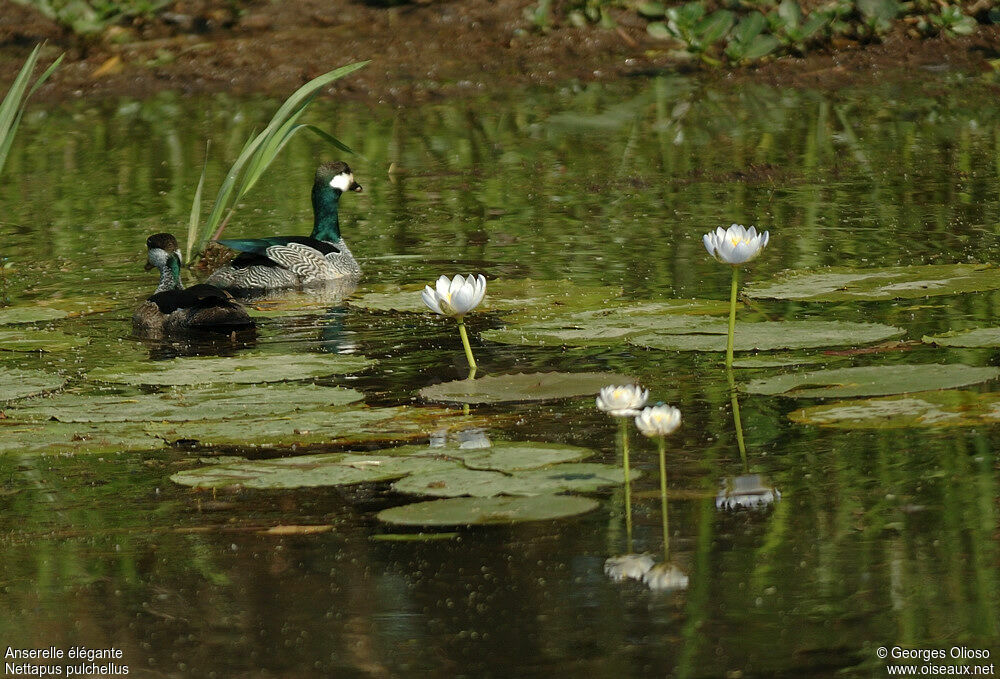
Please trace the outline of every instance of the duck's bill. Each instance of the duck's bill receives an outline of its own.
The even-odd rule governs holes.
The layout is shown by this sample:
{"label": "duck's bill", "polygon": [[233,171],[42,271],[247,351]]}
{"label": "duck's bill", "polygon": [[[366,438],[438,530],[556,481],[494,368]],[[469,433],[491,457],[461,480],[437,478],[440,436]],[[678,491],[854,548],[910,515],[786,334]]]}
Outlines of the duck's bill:
{"label": "duck's bill", "polygon": [[363,186],[352,180],[350,186],[349,184],[348,190],[356,192],[363,192]]}

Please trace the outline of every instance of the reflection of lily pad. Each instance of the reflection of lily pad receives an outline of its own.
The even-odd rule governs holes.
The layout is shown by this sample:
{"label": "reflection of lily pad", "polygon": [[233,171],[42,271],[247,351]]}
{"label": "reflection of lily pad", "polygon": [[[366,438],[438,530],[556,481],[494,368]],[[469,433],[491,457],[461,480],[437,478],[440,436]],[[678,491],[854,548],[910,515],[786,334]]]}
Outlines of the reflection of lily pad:
{"label": "reflection of lily pad", "polygon": [[28,402],[7,410],[7,416],[16,420],[40,420],[53,419],[65,422],[136,421],[180,421],[256,417],[349,404],[362,399],[364,395],[352,389],[318,386],[311,384],[280,384],[220,386],[201,388],[173,389],[157,394],[121,394],[63,393],[53,397]]}
{"label": "reflection of lily pad", "polygon": [[950,332],[933,336],[923,336],[922,341],[926,343],[949,347],[977,348],[986,347],[1000,347],[1000,328],[992,327]]}
{"label": "reflection of lily pad", "polygon": [[1000,376],[1000,369],[989,367],[975,367],[959,364],[921,364],[917,365],[889,365],[866,367],[856,367],[788,374],[752,381],[747,384],[746,391],[751,393],[799,398],[842,398],[858,396],[876,396],[954,388],[989,380]]}
{"label": "reflection of lily pad", "polygon": [[522,522],[558,519],[585,513],[597,508],[598,503],[592,499],[563,495],[542,495],[529,497],[455,498],[409,504],[384,510],[376,516],[383,522],[397,525],[420,526],[451,526],[508,524]]}
{"label": "reflection of lily pad", "polygon": [[194,487],[210,487],[239,486],[261,489],[283,489],[347,485],[396,479],[412,473],[440,469],[459,468],[457,463],[422,457],[409,457],[349,455],[335,453],[207,466],[175,473],[170,479],[179,484]]}
{"label": "reflection of lily pad", "polygon": [[[571,491],[590,492],[608,486],[624,483],[624,470],[620,467],[593,463],[555,464],[548,468],[513,472],[509,474],[461,468],[434,470],[405,477],[393,484],[393,490],[406,494],[445,497],[471,496],[484,497],[503,495],[532,496]],[[640,470],[630,470],[630,479],[635,480],[641,476]]]}
{"label": "reflection of lily pad", "polygon": [[163,441],[147,434],[141,425],[129,423],[71,424],[53,422],[37,423],[20,423],[0,421],[0,453],[16,452],[21,453],[115,453],[127,450],[148,450],[162,448]]}
{"label": "reflection of lily pad", "polygon": [[[530,308],[585,309],[600,307],[621,294],[622,289],[603,286],[582,286],[566,280],[542,281],[527,279],[493,280],[488,282],[487,294],[479,310],[486,311],[500,311]],[[424,288],[424,283],[403,286],[393,285],[359,295],[349,300],[352,306],[368,309],[426,313],[431,313],[421,299],[420,293]]]}
{"label": "reflection of lily pad", "polygon": [[183,441],[195,441],[202,445],[215,445],[261,447],[282,447],[310,444],[408,441],[426,436],[459,420],[466,426],[482,425],[482,420],[469,422],[462,418],[460,411],[435,408],[363,408],[356,407],[344,409],[300,412],[278,418],[212,421],[199,421],[179,425],[167,423],[147,424],[146,430],[170,442]]}
{"label": "reflection of lily pad", "polygon": [[662,311],[650,313],[650,309],[664,306],[661,304],[642,304],[634,307],[625,307],[553,316],[542,321],[523,324],[513,322],[505,328],[488,330],[481,333],[482,339],[507,344],[553,346],[601,346],[625,342],[630,336],[652,332],[671,333],[727,332],[726,322],[697,315]]}
{"label": "reflection of lily pad", "polygon": [[840,267],[787,271],[768,281],[750,283],[743,291],[748,297],[758,299],[788,299],[814,301],[847,301],[905,299],[1000,289],[1000,268],[987,265],[953,264],[908,266],[871,269],[856,269]]}
{"label": "reflection of lily pad", "polygon": [[[808,320],[804,321],[766,322],[737,324],[733,348],[738,351],[755,350],[796,349],[867,344],[903,335],[904,330],[883,324]],[[629,337],[629,343],[647,348],[680,351],[722,351],[726,349],[728,329],[721,322],[717,327],[703,329],[695,334],[666,334],[652,333]]]}
{"label": "reflection of lily pad", "polygon": [[547,306],[527,308],[506,316],[505,320],[510,324],[528,325],[542,323],[553,326],[573,327],[590,326],[624,327],[655,328],[664,316],[690,316],[723,315],[729,312],[729,302],[707,299],[685,298],[653,301],[618,300],[592,308],[569,309],[558,306]]}
{"label": "reflection of lily pad", "polygon": [[41,371],[0,368],[0,403],[38,394],[60,388],[65,384],[65,380],[57,375]]}
{"label": "reflection of lily pad", "polygon": [[808,356],[795,357],[797,356],[749,356],[733,360],[733,368],[750,369],[756,369],[784,367],[822,363],[832,359],[828,357]]}
{"label": "reflection of lily pad", "polygon": [[234,357],[195,357],[177,358],[166,361],[146,361],[95,369],[88,374],[88,378],[99,381],[138,385],[189,385],[215,383],[239,383],[243,384],[295,380],[358,372],[370,367],[374,362],[362,356],[335,354],[294,354],[286,355],[253,354]]}
{"label": "reflection of lily pad", "polygon": [[841,401],[826,405],[803,408],[790,413],[788,417],[795,422],[833,428],[856,429],[890,429],[910,427],[945,427],[991,425],[1000,422],[1000,394],[994,393],[981,394],[967,391],[948,390],[911,394],[873,399]]}
{"label": "reflection of lily pad", "polygon": [[14,330],[0,331],[0,350],[23,352],[56,352],[69,350],[86,345],[89,340],[60,332],[44,330],[25,329],[23,330]]}
{"label": "reflection of lily pad", "polygon": [[610,384],[620,384],[632,382],[631,378],[611,373],[552,373],[539,373],[489,376],[474,380],[460,380],[429,386],[420,390],[420,395],[427,400],[473,404],[549,400],[578,396],[597,394],[601,388]]}

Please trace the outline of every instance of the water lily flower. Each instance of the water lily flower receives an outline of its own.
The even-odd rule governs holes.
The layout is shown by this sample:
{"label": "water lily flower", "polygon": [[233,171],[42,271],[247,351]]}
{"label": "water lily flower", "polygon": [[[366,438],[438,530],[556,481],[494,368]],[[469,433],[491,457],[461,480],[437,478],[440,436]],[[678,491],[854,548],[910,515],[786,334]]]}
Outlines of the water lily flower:
{"label": "water lily flower", "polygon": [[732,265],[732,279],[728,336],[726,355],[726,367],[731,370],[733,359],[736,307],[738,287],[738,265],[746,263],[758,257],[769,242],[769,232],[758,233],[753,226],[747,229],[742,225],[733,224],[727,229],[718,228],[714,231],[703,235],[703,242],[709,253],[719,262]]}
{"label": "water lily flower", "polygon": [[643,583],[653,591],[670,591],[687,589],[689,581],[688,576],[676,566],[665,562],[656,565],[649,569],[642,577]]}
{"label": "water lily flower", "polygon": [[649,554],[637,554],[632,553],[608,558],[604,564],[604,572],[613,582],[620,582],[626,579],[642,580],[644,576],[654,565],[654,559]]}
{"label": "water lily flower", "polygon": [[427,285],[421,294],[424,303],[435,313],[456,319],[470,369],[470,378],[474,376],[477,366],[469,342],[464,323],[464,316],[477,307],[483,300],[486,290],[486,280],[482,274],[474,277],[470,274],[466,277],[458,275],[451,279],[443,275],[437,279],[435,288]]}
{"label": "water lily flower", "polygon": [[665,404],[658,404],[654,406],[644,408],[635,418],[636,425],[642,434],[650,438],[666,436],[674,432],[681,425],[681,413],[679,409]]}
{"label": "water lily flower", "polygon": [[643,390],[639,385],[628,385],[616,386],[612,385],[602,388],[596,399],[596,405],[598,409],[614,417],[633,417],[639,414],[639,409],[644,406],[649,396],[648,390]]}
{"label": "water lily flower", "polygon": [[781,493],[760,474],[748,474],[732,478],[722,479],[720,490],[716,498],[716,509],[730,511],[739,509],[762,510],[781,499]]}
{"label": "water lily flower", "polygon": [[747,263],[758,257],[769,242],[769,232],[758,233],[753,225],[747,230],[743,225],[733,224],[727,229],[718,228],[713,232],[709,232],[703,236],[703,243],[710,254],[721,263],[736,265]]}
{"label": "water lily flower", "polygon": [[450,280],[444,274],[437,279],[435,289],[427,285],[421,294],[425,304],[437,314],[461,319],[480,304],[485,296],[486,288],[486,280],[482,274],[474,278],[471,274],[467,277],[458,274]]}

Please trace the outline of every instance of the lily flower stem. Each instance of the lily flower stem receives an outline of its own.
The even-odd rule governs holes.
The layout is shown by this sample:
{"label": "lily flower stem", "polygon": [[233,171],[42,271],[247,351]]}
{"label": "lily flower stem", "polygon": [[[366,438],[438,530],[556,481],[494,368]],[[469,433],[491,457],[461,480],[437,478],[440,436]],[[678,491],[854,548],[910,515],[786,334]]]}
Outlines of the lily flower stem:
{"label": "lily flower stem", "polygon": [[478,368],[472,352],[467,333],[463,319],[459,318],[457,321],[463,345],[470,368],[473,373]]}
{"label": "lily flower stem", "polygon": [[737,266],[732,266],[732,280],[730,304],[730,310],[726,356],[726,366],[727,370],[732,368],[733,360],[734,344],[736,313],[738,286],[738,276],[739,270]]}
{"label": "lily flower stem", "polygon": [[661,436],[658,438],[660,477],[661,505],[664,546],[664,555],[665,561],[669,561],[669,532],[666,475],[665,460],[665,437]]}
{"label": "lily flower stem", "polygon": [[732,370],[728,369],[727,374],[731,396],[731,401],[738,447],[743,464],[745,473],[749,473],[745,442],[744,438],[737,389],[736,391],[735,381]]}
{"label": "lily flower stem", "polygon": [[624,473],[624,487],[625,497],[627,550],[629,554],[633,551],[631,494],[630,479],[630,467],[628,441],[628,432],[627,417],[619,418],[619,433],[622,449]]}

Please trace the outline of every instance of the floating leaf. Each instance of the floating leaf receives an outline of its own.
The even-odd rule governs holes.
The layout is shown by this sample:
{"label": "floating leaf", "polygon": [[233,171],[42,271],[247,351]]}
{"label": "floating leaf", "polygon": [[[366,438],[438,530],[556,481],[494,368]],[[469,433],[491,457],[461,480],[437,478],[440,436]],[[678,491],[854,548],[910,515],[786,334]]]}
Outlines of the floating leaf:
{"label": "floating leaf", "polygon": [[950,265],[925,265],[867,269],[839,267],[787,271],[768,281],[751,283],[743,290],[746,296],[756,299],[784,299],[822,302],[905,299],[1000,289],[1000,268],[988,265],[954,264]]}
{"label": "floating leaf", "polygon": [[776,356],[772,357],[766,356],[749,356],[733,360],[733,368],[750,369],[757,369],[783,367],[824,363],[831,359],[825,357],[809,356]]}
{"label": "floating leaf", "polygon": [[174,388],[159,394],[119,394],[63,393],[56,396],[21,404],[6,411],[7,416],[16,420],[42,420],[53,419],[65,422],[168,421],[212,420],[286,414],[298,410],[305,410],[344,405],[361,400],[364,396],[356,390],[337,387],[326,387],[309,384],[231,385],[184,389]]}
{"label": "floating leaf", "polygon": [[243,384],[307,379],[339,374],[359,372],[371,366],[375,362],[362,356],[337,354],[293,354],[287,355],[251,354],[234,357],[193,357],[177,358],[166,361],[145,361],[96,369],[88,373],[88,378],[99,381],[137,385],[191,385],[215,383],[239,383]]}
{"label": "floating leaf", "polygon": [[0,403],[39,394],[61,388],[65,383],[65,379],[53,374],[42,371],[12,369],[0,367]]}
{"label": "floating leaf", "polygon": [[456,532],[450,532],[428,533],[418,532],[420,533],[402,533],[376,534],[369,536],[372,541],[394,542],[417,542],[447,540],[459,538],[460,534]]}
{"label": "floating leaf", "polygon": [[23,352],[53,352],[68,351],[88,344],[87,339],[56,331],[26,329],[14,331],[15,330],[0,331],[0,350]]}
{"label": "floating leaf", "polygon": [[582,460],[594,454],[591,449],[553,443],[519,442],[495,442],[490,448],[466,450],[460,449],[445,449],[448,455],[461,459],[464,464],[471,469],[500,471],[505,472],[533,469],[549,465]]}
{"label": "floating leaf", "polygon": [[146,433],[141,425],[129,423],[71,424],[51,422],[43,423],[18,423],[0,420],[0,453],[113,453],[129,450],[151,450],[163,447],[163,441]]}
{"label": "floating leaf", "polygon": [[[540,281],[529,279],[493,280],[488,282],[487,294],[479,310],[488,311],[502,311],[521,310],[527,308],[590,309],[602,306],[622,294],[621,288],[578,285],[568,280]],[[431,313],[422,300],[420,294],[425,284],[384,286],[380,289],[362,294],[349,300],[352,306],[373,310],[385,310],[422,313]]]}
{"label": "floating leaf", "polygon": [[745,390],[750,393],[801,398],[841,398],[859,396],[876,396],[954,388],[989,380],[1000,376],[1000,369],[989,367],[975,367],[959,364],[921,364],[917,365],[891,365],[847,368],[781,375],[749,382]]}
{"label": "floating leaf", "polygon": [[875,399],[841,401],[826,405],[809,407],[794,411],[787,416],[794,422],[834,428],[853,429],[891,429],[913,427],[946,427],[992,425],[1000,421],[1000,394],[994,393],[981,394],[968,391],[948,390],[918,393]]}
{"label": "floating leaf", "polygon": [[377,515],[378,519],[389,524],[413,526],[452,526],[509,524],[522,522],[557,519],[581,514],[597,509],[598,503],[592,499],[562,495],[542,495],[530,497],[456,498],[409,504],[384,510]]}
{"label": "floating leaf", "polygon": [[[530,496],[571,491],[590,492],[608,486],[624,483],[624,470],[620,467],[593,463],[555,464],[546,468],[512,472],[508,474],[462,468],[438,469],[405,477],[393,484],[393,489],[404,494],[444,497],[472,496],[485,497],[504,495]],[[641,476],[640,470],[630,470],[630,479],[634,480]]]}
{"label": "floating leaf", "polygon": [[[896,327],[873,323],[858,323],[843,321],[828,321],[807,320],[796,321],[745,323],[737,325],[733,347],[738,351],[754,350],[797,349],[866,344],[904,335],[905,331]],[[722,351],[726,350],[728,329],[722,323],[695,334],[666,334],[652,333],[629,337],[629,343],[647,348],[680,351]]]}
{"label": "floating leaf", "polygon": [[281,536],[296,535],[309,535],[329,532],[333,529],[333,525],[282,525],[274,526],[262,531],[258,531],[258,534],[265,535]]}
{"label": "floating leaf", "polygon": [[1000,347],[1000,327],[990,327],[950,332],[932,336],[923,336],[922,341],[926,343],[940,346],[969,348]]}
{"label": "floating leaf", "polygon": [[52,299],[38,300],[30,306],[7,307],[0,309],[0,325],[28,323],[57,320],[70,316],[75,316],[106,311],[118,306],[109,300],[89,299]]}
{"label": "floating leaf", "polygon": [[33,307],[22,307],[4,308],[0,309],[0,325],[18,324],[57,320],[69,316],[68,312],[59,309],[31,306]]}
{"label": "floating leaf", "polygon": [[551,372],[540,373],[489,376],[474,380],[460,380],[429,386],[420,390],[420,395],[428,400],[474,404],[550,400],[586,395],[596,395],[604,385],[631,383],[632,378],[610,373],[567,373]]}

